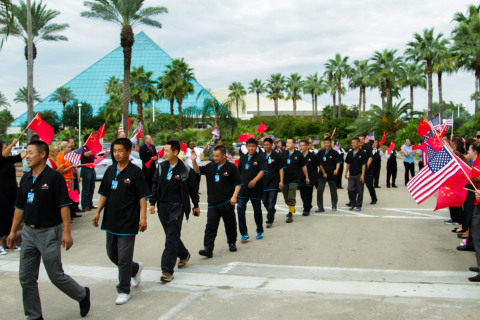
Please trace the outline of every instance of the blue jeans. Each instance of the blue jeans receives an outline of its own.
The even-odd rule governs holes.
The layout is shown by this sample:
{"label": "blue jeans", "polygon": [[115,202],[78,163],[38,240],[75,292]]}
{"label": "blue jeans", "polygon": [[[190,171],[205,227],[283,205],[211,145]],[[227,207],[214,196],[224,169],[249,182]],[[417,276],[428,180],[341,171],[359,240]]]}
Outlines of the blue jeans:
{"label": "blue jeans", "polygon": [[241,235],[248,235],[248,231],[246,223],[246,218],[245,214],[247,201],[251,201],[254,211],[254,217],[257,228],[257,233],[264,233],[263,224],[263,219],[261,205],[261,200],[257,199],[253,199],[241,198],[239,196],[238,200],[237,209],[239,228]]}
{"label": "blue jeans", "polygon": [[267,223],[273,223],[275,218],[276,209],[275,208],[276,203],[278,194],[278,190],[271,190],[267,191],[264,191],[264,195],[263,202],[264,205],[267,210]]}
{"label": "blue jeans", "polygon": [[95,187],[96,174],[94,169],[86,168],[82,168],[81,173],[82,182],[81,199],[81,203],[82,209],[89,208],[93,208],[93,198]]}

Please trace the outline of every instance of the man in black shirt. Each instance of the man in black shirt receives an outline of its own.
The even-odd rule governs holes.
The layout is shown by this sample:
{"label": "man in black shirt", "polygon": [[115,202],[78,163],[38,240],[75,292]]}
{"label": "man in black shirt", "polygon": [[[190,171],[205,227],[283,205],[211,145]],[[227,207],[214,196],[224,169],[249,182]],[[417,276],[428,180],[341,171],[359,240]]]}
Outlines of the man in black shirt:
{"label": "man in black shirt", "polygon": [[235,213],[235,206],[242,184],[242,180],[237,167],[233,164],[226,161],[226,148],[223,146],[216,146],[213,150],[213,156],[214,162],[211,162],[205,166],[199,167],[196,161],[197,155],[193,150],[192,155],[192,162],[195,173],[205,175],[207,183],[207,193],[208,201],[207,221],[204,240],[204,249],[199,251],[200,256],[213,257],[214,244],[218,229],[219,223],[221,218],[223,219],[230,251],[233,252],[237,251],[236,245],[237,235],[237,227]]}
{"label": "man in black shirt", "polygon": [[264,205],[267,210],[267,218],[266,227],[271,228],[274,221],[276,211],[275,207],[279,190],[283,187],[283,182],[285,165],[283,162],[279,153],[273,151],[273,140],[267,137],[264,141],[265,155],[267,162],[268,173],[263,178],[264,195],[263,200]]}
{"label": "man in black shirt", "polygon": [[242,155],[239,161],[239,172],[242,178],[243,185],[240,192],[237,209],[239,223],[239,227],[242,238],[241,239],[242,243],[248,242],[249,238],[245,214],[247,202],[250,200],[254,211],[254,217],[257,228],[257,234],[256,239],[263,239],[263,219],[261,205],[261,201],[263,198],[263,177],[268,171],[266,157],[257,152],[258,142],[254,137],[247,140],[247,146],[248,154]]}
{"label": "man in black shirt", "polygon": [[372,149],[373,155],[373,160],[371,165],[372,169],[373,182],[374,188],[381,188],[379,185],[379,179],[381,168],[381,158],[380,149],[381,151],[379,144],[377,140],[375,140],[373,144],[373,151]]}
{"label": "man in black shirt", "polygon": [[301,176],[300,174],[303,170],[305,177],[305,183],[306,185],[310,184],[305,158],[301,152],[295,149],[295,140],[292,138],[288,138],[286,142],[286,150],[281,155],[282,160],[285,164],[286,168],[284,170],[284,183],[283,188],[281,188],[286,203],[289,207],[289,211],[286,222],[289,223],[293,222],[293,214],[295,213],[296,197],[296,191],[299,184]]}
{"label": "man in black shirt", "polygon": [[165,144],[164,151],[166,161],[160,164],[156,170],[153,178],[152,195],[150,199],[150,213],[155,214],[155,204],[158,203],[158,214],[165,233],[165,248],[162,255],[162,268],[163,274],[160,281],[166,282],[170,282],[173,278],[174,269],[177,257],[180,259],[178,266],[180,269],[185,268],[190,257],[191,256],[181,240],[181,230],[184,213],[188,221],[191,208],[189,197],[191,198],[194,205],[193,211],[195,216],[200,216],[198,188],[194,172],[188,165],[178,159],[178,154],[180,151],[180,145],[178,141],[170,141]]}
{"label": "man in black shirt", "polygon": [[348,179],[348,188],[349,202],[350,206],[349,210],[353,210],[356,206],[356,211],[361,211],[363,200],[363,196],[365,179],[365,175],[368,158],[367,153],[360,148],[360,138],[353,138],[352,143],[352,150],[349,151],[347,155],[346,162],[347,165],[345,173],[345,179]]}
{"label": "man in black shirt", "polygon": [[[213,151],[214,151],[214,147],[210,149],[209,154],[209,160],[212,162],[214,162]],[[214,140],[214,145],[217,146],[221,146],[222,144],[222,140],[219,138],[218,138]],[[205,146],[203,150],[203,152],[210,148],[210,140]],[[200,156],[199,154],[198,156]]]}
{"label": "man in black shirt", "polygon": [[13,225],[6,244],[11,248],[15,248],[15,234],[23,220],[25,224],[22,231],[22,248],[20,254],[20,268],[19,272],[20,280],[23,291],[23,302],[25,315],[30,319],[42,319],[41,303],[37,283],[41,258],[42,259],[49,278],[54,285],[71,298],[80,303],[80,313],[82,317],[86,316],[90,308],[90,288],[82,287],[69,276],[64,273],[61,260],[61,245],[69,250],[73,244],[70,226],[70,206],[72,202],[69,196],[66,184],[62,174],[52,169],[46,165],[49,152],[48,145],[40,140],[28,144],[26,158],[28,165],[31,170],[22,177],[15,205],[15,211]]}
{"label": "man in black shirt", "polygon": [[371,199],[372,200],[370,204],[376,204],[377,202],[377,198],[375,189],[373,183],[372,163],[373,161],[373,149],[370,145],[365,143],[365,135],[360,135],[358,136],[360,143],[360,147],[367,155],[368,159],[366,171],[365,176],[365,184],[370,193]]}
{"label": "man in black shirt", "polygon": [[106,232],[107,254],[112,262],[119,268],[119,283],[117,287],[118,297],[115,303],[119,305],[127,303],[130,298],[130,285],[136,287],[140,284],[143,267],[142,263],[133,262],[135,238],[139,231],[144,232],[147,228],[147,199],[151,194],[141,169],[129,161],[132,145],[131,141],[126,138],[120,138],[113,142],[114,150],[113,156],[116,160],[115,164],[110,166],[106,171],[99,188],[100,201],[95,215],[92,220],[95,227],[99,227],[100,214],[105,207],[101,230]]}
{"label": "man in black shirt", "polygon": [[[393,187],[394,188],[398,188],[395,184],[397,173],[397,158],[398,154],[396,150],[394,148],[391,152],[386,154],[387,162],[387,167],[386,165],[387,173],[386,182],[387,188]],[[390,177],[392,180],[392,184],[390,187]]]}
{"label": "man in black shirt", "polygon": [[337,189],[337,177],[339,173],[340,168],[340,164],[343,163],[343,159],[339,153],[331,148],[331,138],[325,138],[323,143],[325,148],[320,150],[318,153],[318,157],[320,160],[320,171],[318,183],[317,198],[318,210],[315,212],[325,212],[323,202],[323,194],[325,189],[325,185],[328,183],[330,190],[331,195],[332,211],[337,211],[337,204],[338,200]]}
{"label": "man in black shirt", "polygon": [[305,140],[300,142],[300,149],[307,165],[308,176],[311,181],[311,184],[306,184],[306,178],[302,171],[301,176],[299,187],[301,197],[303,204],[303,216],[309,216],[312,208],[312,201],[314,186],[318,185],[318,169],[320,162],[317,156],[314,152],[309,152],[309,142]]}
{"label": "man in black shirt", "polygon": [[[156,168],[155,161],[157,158],[155,146],[152,140],[151,136],[147,135],[145,137],[145,144],[139,148],[139,155],[142,162],[142,171],[144,174],[146,182],[149,187],[152,191],[152,180],[155,173]],[[152,162],[148,169],[144,164],[153,159],[153,164]]]}

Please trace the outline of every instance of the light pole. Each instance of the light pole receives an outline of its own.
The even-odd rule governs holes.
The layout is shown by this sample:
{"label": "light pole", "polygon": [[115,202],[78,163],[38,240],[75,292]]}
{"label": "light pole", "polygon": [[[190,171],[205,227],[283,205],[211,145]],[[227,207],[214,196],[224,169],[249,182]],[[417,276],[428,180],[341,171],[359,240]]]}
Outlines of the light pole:
{"label": "light pole", "polygon": [[81,141],[81,110],[82,104],[78,104],[79,110],[79,126],[78,131],[79,129],[78,133],[79,145],[78,144],[79,148],[82,144]]}

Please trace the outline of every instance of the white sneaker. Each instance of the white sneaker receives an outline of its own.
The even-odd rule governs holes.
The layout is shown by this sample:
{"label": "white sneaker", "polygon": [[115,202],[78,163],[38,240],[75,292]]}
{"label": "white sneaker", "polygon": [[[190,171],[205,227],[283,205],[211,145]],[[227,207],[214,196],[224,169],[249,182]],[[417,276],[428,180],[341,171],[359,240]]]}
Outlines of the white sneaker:
{"label": "white sneaker", "polygon": [[0,255],[6,255],[7,253],[3,246],[0,246]]}
{"label": "white sneaker", "polygon": [[130,298],[130,295],[128,294],[120,293],[117,298],[115,302],[116,305],[123,305],[123,304],[127,303]]}
{"label": "white sneaker", "polygon": [[6,248],[6,250],[10,250],[16,252],[20,251],[21,249],[21,247],[16,246],[14,249]]}
{"label": "white sneaker", "polygon": [[138,287],[141,281],[141,273],[143,269],[143,263],[138,261],[139,267],[137,274],[136,273],[135,277],[132,277],[131,282],[131,286],[136,287]]}

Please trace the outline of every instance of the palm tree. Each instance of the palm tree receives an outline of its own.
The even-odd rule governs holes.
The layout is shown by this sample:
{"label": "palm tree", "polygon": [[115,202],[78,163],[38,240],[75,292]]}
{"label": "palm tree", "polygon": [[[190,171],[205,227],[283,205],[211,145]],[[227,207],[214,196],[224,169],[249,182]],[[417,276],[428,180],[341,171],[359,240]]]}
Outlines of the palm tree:
{"label": "palm tree", "polygon": [[112,94],[117,95],[119,95],[123,93],[123,85],[122,81],[114,76],[111,76],[104,84],[105,90],[105,94],[108,95]]}
{"label": "palm tree", "polygon": [[325,91],[331,95],[333,99],[332,114],[333,112],[332,118],[335,119],[337,114],[336,102],[337,88],[337,81],[333,78],[327,78],[327,80],[325,82]]}
{"label": "palm tree", "polygon": [[194,93],[194,89],[192,81],[197,81],[193,73],[194,69],[189,67],[189,66],[184,60],[184,58],[172,60],[172,64],[165,67],[168,69],[164,71],[165,76],[171,80],[171,84],[170,89],[174,94],[176,99],[179,106],[179,124],[178,128],[180,132],[182,129],[182,103],[184,98],[190,94]]}
{"label": "palm tree", "polygon": [[[75,95],[74,95],[72,90],[68,87],[63,87],[63,86],[56,89],[51,98],[49,101],[61,102],[63,105],[63,114],[65,114],[65,112],[66,104],[70,101],[75,99]],[[62,115],[63,129],[64,131],[65,129],[65,118],[64,120]]]}
{"label": "palm tree", "polygon": [[247,92],[246,91],[243,85],[239,82],[233,82],[228,88],[229,91],[230,89],[227,100],[222,103],[224,107],[228,108],[227,109],[231,110],[234,105],[236,108],[237,119],[239,118],[240,108],[239,110],[240,107],[243,112],[246,110],[246,103],[245,98],[244,98]]}
{"label": "palm tree", "polygon": [[404,63],[401,74],[399,74],[398,85],[403,88],[408,87],[410,88],[410,97],[411,117],[413,117],[414,103],[414,88],[419,87],[426,89],[425,62],[420,63],[414,62],[415,63],[408,64]]}
{"label": "palm tree", "polygon": [[274,101],[275,115],[278,119],[278,104],[279,98],[283,98],[283,92],[285,89],[285,84],[286,80],[284,76],[282,76],[280,72],[276,74],[271,74],[271,76],[268,82],[267,88],[268,88],[270,92],[271,93],[275,94],[273,99]]}
{"label": "palm tree", "polygon": [[5,108],[10,107],[10,104],[4,94],[0,92],[0,108],[3,107]]}
{"label": "palm tree", "polygon": [[405,51],[405,55],[407,55],[407,60],[419,62],[423,60],[426,61],[427,68],[428,90],[428,117],[432,117],[432,105],[433,93],[432,82],[433,62],[435,58],[441,51],[445,50],[448,40],[442,39],[443,35],[441,32],[435,38],[434,33],[434,28],[430,29],[425,29],[422,35],[418,33],[414,34],[415,41],[412,41],[407,44],[410,48]]}
{"label": "palm tree", "polygon": [[365,111],[365,88],[371,83],[369,83],[371,75],[371,67],[368,63],[369,60],[354,60],[354,64],[356,68],[352,70],[351,79],[349,83],[350,88],[359,88],[360,90],[359,102],[358,106],[359,112],[359,116],[361,115],[362,107],[362,95],[364,103],[363,107],[363,111]]}
{"label": "palm tree", "polygon": [[219,108],[224,108],[216,98],[213,92],[209,89],[202,88],[197,95],[196,102],[201,96],[205,96],[203,104],[202,113],[202,117],[205,119],[211,115],[212,111],[214,115],[214,129],[218,129],[218,118],[217,113],[218,115],[220,111],[221,112]]}
{"label": "palm tree", "polygon": [[144,68],[143,66],[137,67],[134,66],[131,75],[131,95],[134,99],[137,104],[138,120],[143,123],[143,103],[147,104],[152,102],[153,100],[157,100],[157,90],[155,86],[156,82],[150,78],[154,73],[151,71],[145,72]]}
{"label": "palm tree", "polygon": [[111,94],[109,98],[105,104],[104,105],[105,121],[108,122],[112,122],[116,123],[120,122],[122,115],[122,103],[123,99],[122,94],[116,95],[118,94]]}
{"label": "palm tree", "polygon": [[325,93],[324,87],[323,84],[323,80],[324,79],[318,78],[318,73],[313,73],[315,74],[309,74],[304,82],[303,91],[303,93],[312,95],[312,118],[315,122],[316,121],[318,116],[317,107],[317,96],[321,94]]}
{"label": "palm tree", "polygon": [[438,79],[439,103],[439,110],[440,118],[443,119],[443,108],[442,85],[442,74],[444,73],[451,74],[457,70],[457,58],[453,52],[447,49],[447,50],[440,52],[435,58],[432,70],[437,73]]}
{"label": "palm tree", "polygon": [[256,79],[253,80],[253,81],[249,83],[250,87],[248,89],[250,94],[251,93],[256,93],[257,95],[257,116],[260,116],[260,99],[259,101],[260,94],[265,92],[266,90],[265,83],[262,83],[262,80]]}
{"label": "palm tree", "polygon": [[301,97],[297,97],[299,92],[302,90],[304,83],[301,78],[303,78],[297,73],[292,73],[286,80],[286,87],[291,93],[291,98],[293,102],[293,115],[296,119],[297,100],[302,98]]}
{"label": "palm tree", "polygon": [[339,101],[338,117],[341,117],[341,106],[342,82],[341,82],[343,78],[348,78],[351,72],[351,67],[347,64],[348,56],[345,56],[343,59],[339,53],[337,53],[334,59],[329,59],[325,65],[326,68],[325,75],[327,75],[329,79],[335,79],[337,83],[337,90]]}
{"label": "palm tree", "polygon": [[[17,103],[24,102],[22,103],[27,103],[28,101],[28,91],[27,87],[22,87],[16,92],[16,96],[13,100]],[[40,97],[40,96],[36,89],[34,87],[33,92],[33,100],[39,102],[43,101],[42,100]]]}
{"label": "palm tree", "polygon": [[123,49],[124,57],[124,87],[122,113],[124,121],[123,125],[126,129],[128,118],[128,110],[130,99],[130,72],[132,53],[132,47],[135,41],[134,37],[133,28],[140,25],[144,25],[152,27],[161,28],[161,23],[153,19],[155,17],[161,14],[169,12],[166,7],[151,7],[143,8],[144,0],[95,0],[93,1],[85,1],[84,5],[90,9],[90,11],[81,12],[81,16],[86,18],[97,19],[115,23],[121,27],[120,39],[120,43]]}
{"label": "palm tree", "polygon": [[397,50],[388,50],[386,49],[382,52],[376,51],[372,59],[373,63],[372,66],[374,77],[378,78],[382,84],[382,89],[385,85],[385,90],[387,101],[387,103],[392,103],[392,88],[394,87],[397,75],[401,72],[402,65],[403,61],[403,57],[395,57]]}
{"label": "palm tree", "polygon": [[13,28],[15,21],[14,17],[11,11],[11,7],[12,5],[11,0],[0,0],[0,24],[5,26],[5,33],[2,34],[2,37],[0,43],[0,51],[3,46],[4,42],[6,41],[11,29]]}
{"label": "palm tree", "polygon": [[157,87],[158,91],[157,94],[158,98],[168,100],[170,103],[170,109],[171,119],[174,119],[174,111],[175,93],[172,89],[172,79],[168,78],[165,74],[164,76],[160,76],[157,80]]}

